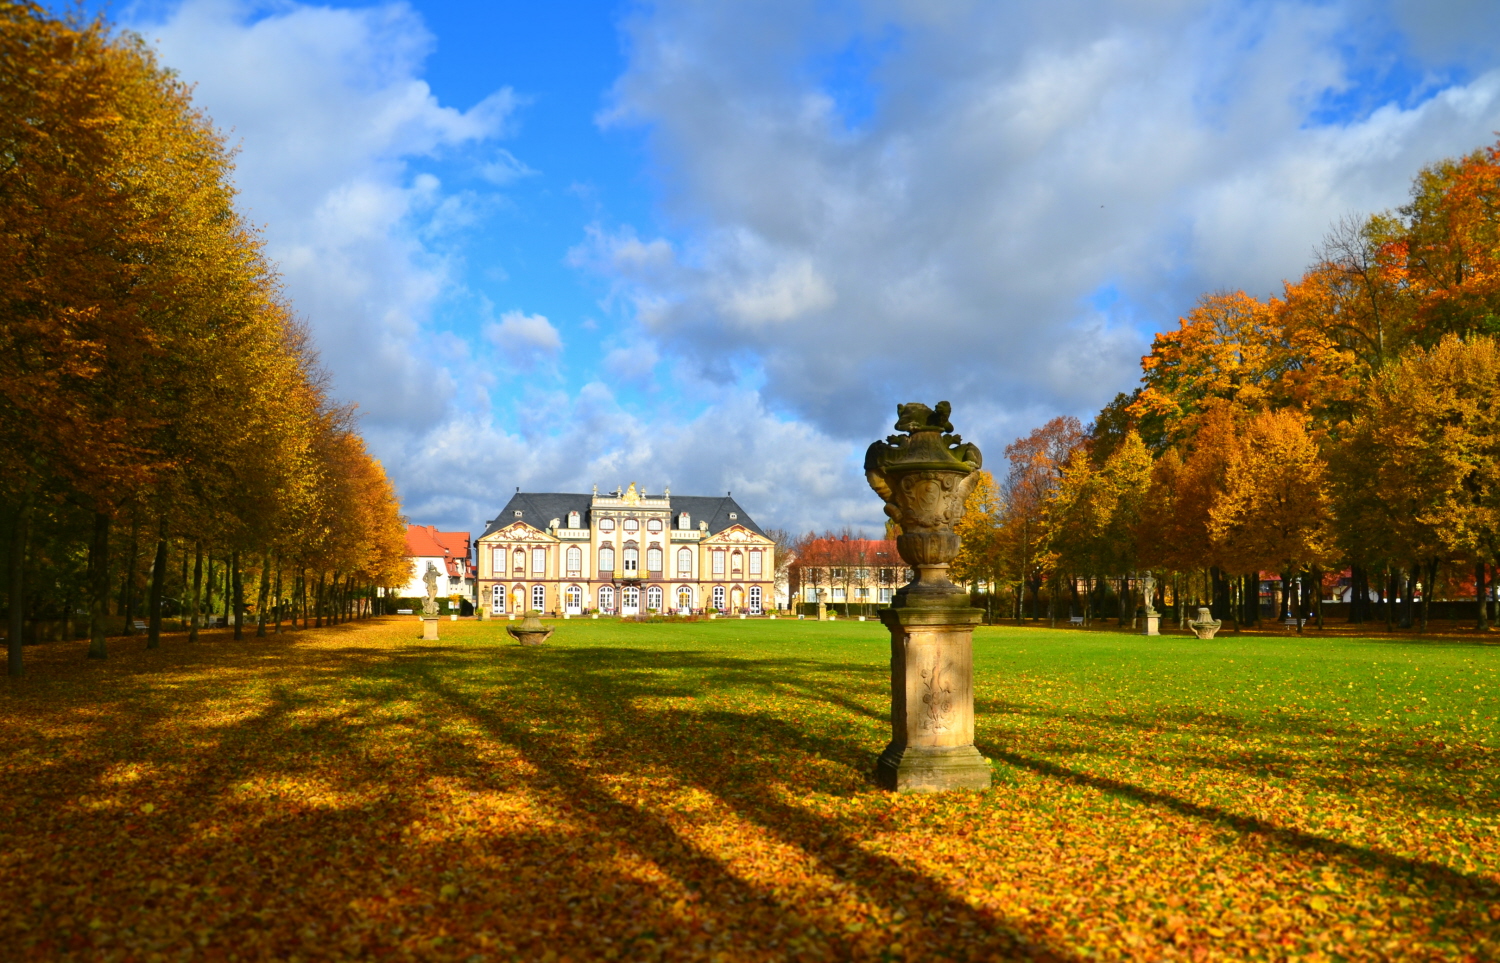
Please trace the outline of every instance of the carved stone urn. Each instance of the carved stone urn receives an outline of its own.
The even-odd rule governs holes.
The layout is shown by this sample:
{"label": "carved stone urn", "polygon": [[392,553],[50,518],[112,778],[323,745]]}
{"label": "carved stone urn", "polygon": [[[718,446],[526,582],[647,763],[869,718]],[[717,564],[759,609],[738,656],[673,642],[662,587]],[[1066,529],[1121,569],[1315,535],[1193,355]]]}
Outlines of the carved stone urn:
{"label": "carved stone urn", "polygon": [[989,788],[992,780],[989,764],[973,745],[972,633],[983,612],[970,606],[967,593],[948,578],[949,564],[962,545],[953,529],[976,482],[983,459],[977,447],[954,433],[948,417],[952,406],[944,400],[934,409],[915,403],[898,406],[897,434],[870,445],[864,467],[869,484],[885,502],[885,512],[901,527],[896,549],[914,572],[913,580],[896,592],[891,606],[880,617],[891,633],[892,738],[876,765],[877,780],[894,791],[934,791]]}
{"label": "carved stone urn", "polygon": [[539,612],[529,610],[519,625],[507,625],[506,629],[520,644],[528,646],[541,645],[556,629],[543,626],[539,618]]}

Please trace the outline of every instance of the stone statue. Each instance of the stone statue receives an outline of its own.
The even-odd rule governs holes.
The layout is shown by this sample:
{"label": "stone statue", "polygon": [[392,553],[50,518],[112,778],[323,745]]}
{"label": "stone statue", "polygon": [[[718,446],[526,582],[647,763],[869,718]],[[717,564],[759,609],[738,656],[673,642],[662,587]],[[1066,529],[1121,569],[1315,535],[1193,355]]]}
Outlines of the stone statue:
{"label": "stone statue", "polygon": [[438,618],[437,591],[437,581],[439,572],[434,563],[429,560],[423,579],[426,589],[426,594],[423,603],[423,618]]}
{"label": "stone statue", "polygon": [[948,578],[949,564],[962,545],[953,528],[963,514],[965,499],[976,485],[982,461],[979,449],[953,432],[948,401],[931,408],[915,403],[898,406],[897,434],[870,445],[864,465],[869,485],[885,502],[885,513],[901,526],[896,548],[915,573],[912,582],[901,588],[880,618],[891,632],[892,738],[876,765],[879,783],[895,791],[933,791],[989,788],[992,779],[989,765],[973,744],[972,632],[983,613],[970,606],[967,593]]}
{"label": "stone statue", "polygon": [[872,443],[867,450],[864,466],[868,483],[885,502],[885,513],[900,526],[897,551],[916,573],[912,582],[897,592],[893,607],[969,606],[966,593],[948,578],[948,567],[962,544],[952,528],[963,515],[965,500],[977,483],[982,457],[978,448],[952,432],[949,401],[942,401],[933,409],[918,403],[899,405],[896,429],[908,433]]}
{"label": "stone statue", "polygon": [[1154,578],[1150,573],[1142,578],[1142,587],[1144,606],[1144,613],[1146,617],[1154,617],[1160,615],[1154,607],[1154,600],[1156,583]]}

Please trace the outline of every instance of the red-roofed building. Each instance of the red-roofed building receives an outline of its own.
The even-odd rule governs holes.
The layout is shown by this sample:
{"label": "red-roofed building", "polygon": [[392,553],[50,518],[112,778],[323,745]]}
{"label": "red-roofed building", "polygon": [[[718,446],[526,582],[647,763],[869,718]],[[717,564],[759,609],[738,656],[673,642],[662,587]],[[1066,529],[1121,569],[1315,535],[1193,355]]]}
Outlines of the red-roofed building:
{"label": "red-roofed building", "polygon": [[406,532],[406,554],[411,561],[412,575],[408,585],[396,594],[406,597],[423,597],[426,593],[424,578],[429,561],[438,569],[437,596],[443,598],[456,594],[472,602],[474,598],[474,565],[471,555],[471,538],[469,532],[444,532],[436,530],[434,526],[408,525]]}

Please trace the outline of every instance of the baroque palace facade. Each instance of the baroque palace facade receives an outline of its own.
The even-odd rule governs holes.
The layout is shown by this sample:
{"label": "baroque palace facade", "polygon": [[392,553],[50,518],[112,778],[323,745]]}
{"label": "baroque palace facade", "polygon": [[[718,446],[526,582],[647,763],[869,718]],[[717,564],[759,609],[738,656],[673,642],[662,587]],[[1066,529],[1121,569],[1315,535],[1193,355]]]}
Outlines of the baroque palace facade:
{"label": "baroque palace facade", "polygon": [[776,567],[773,542],[730,497],[648,495],[631,484],[628,490],[594,494],[524,493],[518,491],[478,540],[478,603],[494,615],[523,614],[530,609],[553,614],[594,612],[629,615],[668,611],[686,614],[715,609],[728,614],[760,614],[773,604]]}

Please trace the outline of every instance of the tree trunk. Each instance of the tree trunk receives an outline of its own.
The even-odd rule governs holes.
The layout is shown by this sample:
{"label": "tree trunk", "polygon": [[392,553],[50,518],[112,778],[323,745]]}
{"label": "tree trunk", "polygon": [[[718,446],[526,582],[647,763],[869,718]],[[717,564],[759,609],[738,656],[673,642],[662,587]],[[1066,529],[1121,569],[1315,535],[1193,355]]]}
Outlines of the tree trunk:
{"label": "tree trunk", "polygon": [[1487,590],[1486,583],[1487,567],[1484,562],[1476,562],[1475,567],[1475,586],[1477,615],[1476,630],[1480,632],[1489,632],[1489,622],[1487,616]]}
{"label": "tree trunk", "polygon": [[1420,620],[1421,631],[1425,632],[1428,628],[1430,612],[1430,603],[1438,565],[1437,559],[1430,559],[1425,566],[1423,592]]}
{"label": "tree trunk", "polygon": [[200,597],[203,581],[203,555],[201,539],[195,539],[194,546],[195,547],[191,601],[191,606],[189,610],[189,632],[188,639],[189,643],[198,641],[200,614]]}
{"label": "tree trunk", "polygon": [[274,634],[280,635],[283,615],[282,610],[282,575],[281,562],[278,555],[276,563],[274,586],[274,610],[275,614],[274,629]]}
{"label": "tree trunk", "polygon": [[233,620],[233,640],[238,641],[243,640],[243,625],[245,609],[243,593],[243,575],[240,564],[240,554],[238,550],[232,552],[230,568]]}
{"label": "tree trunk", "polygon": [[107,658],[106,637],[110,583],[108,540],[110,525],[110,516],[96,511],[89,558],[90,604],[90,646],[87,656],[92,659],[103,659]]}
{"label": "tree trunk", "polygon": [[1406,575],[1402,603],[1401,628],[1408,629],[1413,627],[1415,619],[1415,602],[1414,597],[1417,579],[1416,566],[1412,566],[1405,570]]}
{"label": "tree trunk", "polygon": [[124,611],[124,622],[125,634],[134,636],[135,586],[135,575],[138,552],[138,541],[139,523],[133,518],[128,553],[122,603]]}
{"label": "tree trunk", "polygon": [[319,572],[319,577],[314,592],[313,599],[315,628],[322,628],[324,623],[324,573]]}
{"label": "tree trunk", "polygon": [[167,557],[167,522],[164,514],[159,520],[157,544],[153,564],[149,598],[148,634],[147,649],[160,648],[161,622],[161,613]]}
{"label": "tree trunk", "polygon": [[8,676],[19,677],[23,675],[23,648],[26,609],[25,583],[26,559],[30,517],[32,509],[32,497],[30,493],[24,496],[16,512],[9,563],[9,616],[7,634],[7,652]]}
{"label": "tree trunk", "polygon": [[223,619],[226,628],[230,626],[234,599],[234,563],[237,553],[231,553],[230,557],[225,559],[224,574]]}
{"label": "tree trunk", "polygon": [[263,552],[260,569],[260,581],[257,596],[256,638],[263,638],[266,634],[266,611],[269,599],[270,585],[270,575],[269,556]]}
{"label": "tree trunk", "polygon": [[1324,630],[1322,589],[1323,571],[1315,566],[1312,570],[1312,584],[1314,592],[1313,598],[1314,614],[1319,631]]}
{"label": "tree trunk", "polygon": [[1385,571],[1384,586],[1384,610],[1387,632],[1394,631],[1395,623],[1395,601],[1397,593],[1397,572],[1388,564]]}

